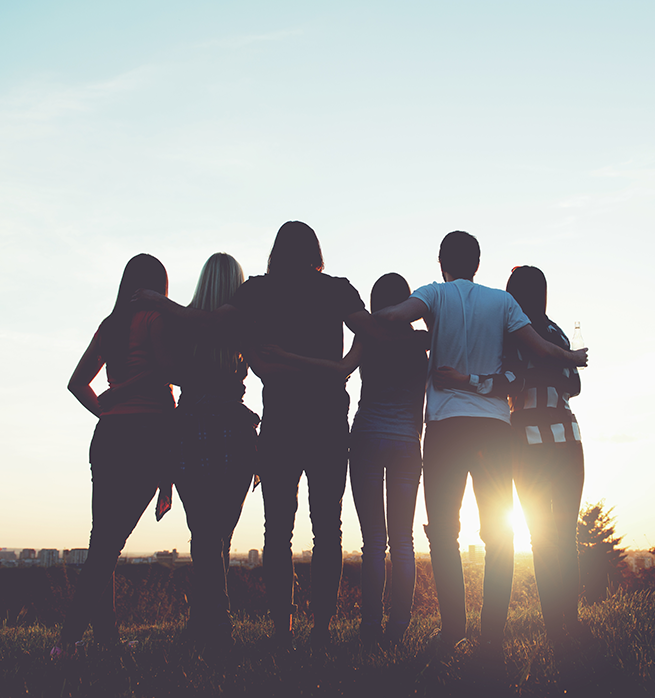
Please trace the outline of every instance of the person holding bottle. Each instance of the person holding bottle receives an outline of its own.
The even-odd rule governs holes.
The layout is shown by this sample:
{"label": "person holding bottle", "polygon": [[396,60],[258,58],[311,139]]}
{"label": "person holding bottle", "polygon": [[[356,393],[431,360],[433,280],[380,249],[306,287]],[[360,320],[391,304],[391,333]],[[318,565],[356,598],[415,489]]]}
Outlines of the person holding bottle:
{"label": "person holding bottle", "polygon": [[[510,396],[511,420],[515,438],[514,481],[531,535],[535,572],[544,621],[549,639],[560,643],[567,634],[576,636],[581,630],[578,617],[579,573],[577,543],[577,522],[584,480],[584,459],[579,427],[569,404],[569,398],[580,393],[580,377],[576,367],[563,367],[545,358],[540,358],[524,348],[510,342],[507,364],[521,380],[523,390]],[[547,341],[564,349],[569,349],[569,342],[563,331],[546,315],[547,283],[544,274],[537,267],[521,266],[514,269],[507,283],[507,290],[517,301],[540,336]]]}

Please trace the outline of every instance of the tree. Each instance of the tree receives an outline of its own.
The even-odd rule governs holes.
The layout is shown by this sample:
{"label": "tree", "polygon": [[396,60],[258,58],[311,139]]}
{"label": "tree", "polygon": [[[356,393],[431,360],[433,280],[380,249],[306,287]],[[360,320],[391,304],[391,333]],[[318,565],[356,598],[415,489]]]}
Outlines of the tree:
{"label": "tree", "polygon": [[580,511],[577,528],[580,574],[584,597],[588,603],[594,603],[605,598],[607,589],[622,582],[626,568],[625,557],[625,548],[618,548],[622,538],[615,535],[614,517],[612,515],[613,508],[605,511],[605,502],[602,500],[595,505],[588,504]]}

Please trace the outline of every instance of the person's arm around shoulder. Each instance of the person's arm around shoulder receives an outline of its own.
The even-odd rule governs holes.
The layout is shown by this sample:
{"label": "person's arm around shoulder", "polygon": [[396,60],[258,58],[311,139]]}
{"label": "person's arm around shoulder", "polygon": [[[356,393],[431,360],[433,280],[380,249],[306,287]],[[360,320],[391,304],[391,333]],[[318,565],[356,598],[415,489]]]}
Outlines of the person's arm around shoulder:
{"label": "person's arm around shoulder", "polygon": [[275,363],[281,363],[297,369],[332,374],[340,379],[348,376],[359,366],[363,353],[364,344],[361,339],[356,337],[349,351],[341,360],[337,361],[308,357],[287,352],[275,345],[265,345],[258,353],[262,358],[271,357]]}
{"label": "person's arm around shoulder", "polygon": [[390,306],[375,312],[373,316],[375,319],[383,323],[410,323],[426,316],[429,311],[428,307],[425,302],[415,297],[411,297],[396,306]]}
{"label": "person's arm around shoulder", "polygon": [[68,383],[68,389],[78,400],[84,407],[97,417],[99,417],[102,411],[95,391],[91,388],[90,384],[97,375],[105,363],[100,354],[100,342],[97,334],[96,334],[81,358],[74,371]]}
{"label": "person's arm around shoulder", "polygon": [[204,325],[216,326],[236,322],[238,314],[238,309],[229,304],[225,304],[211,312],[181,305],[164,295],[149,289],[137,289],[131,301],[137,303],[139,307],[156,310],[164,314],[169,314],[181,320]]}
{"label": "person's arm around shoulder", "polygon": [[584,348],[576,351],[572,351],[564,349],[542,338],[534,329],[531,325],[527,325],[511,333],[513,339],[527,349],[528,349],[541,358],[550,358],[564,365],[581,366],[587,366],[588,354],[588,349]]}

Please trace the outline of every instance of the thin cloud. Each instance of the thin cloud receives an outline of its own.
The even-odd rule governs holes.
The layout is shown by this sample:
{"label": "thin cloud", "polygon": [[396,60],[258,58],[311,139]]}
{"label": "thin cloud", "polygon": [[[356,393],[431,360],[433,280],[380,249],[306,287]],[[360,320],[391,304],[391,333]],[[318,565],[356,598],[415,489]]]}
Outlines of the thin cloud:
{"label": "thin cloud", "polygon": [[108,80],[73,86],[57,82],[51,78],[44,76],[25,85],[11,93],[0,102],[0,122],[4,124],[0,132],[0,138],[9,136],[13,138],[32,137],[48,131],[48,127],[63,117],[91,112],[99,106],[127,93],[140,89],[153,78],[154,67],[147,65],[126,72]]}
{"label": "thin cloud", "polygon": [[235,49],[259,43],[268,42],[275,42],[282,41],[288,38],[298,36],[305,32],[301,29],[289,29],[275,32],[237,36],[225,39],[219,39],[195,44],[199,48],[217,48]]}

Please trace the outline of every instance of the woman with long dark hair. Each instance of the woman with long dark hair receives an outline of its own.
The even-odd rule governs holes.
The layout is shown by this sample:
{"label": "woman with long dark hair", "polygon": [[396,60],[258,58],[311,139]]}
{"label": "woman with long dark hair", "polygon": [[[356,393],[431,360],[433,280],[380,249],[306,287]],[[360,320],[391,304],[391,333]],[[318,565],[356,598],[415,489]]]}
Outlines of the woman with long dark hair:
{"label": "woman with long dark hair", "polygon": [[[50,653],[54,657],[70,654],[81,639],[90,621],[93,626],[94,640],[103,645],[111,645],[119,640],[114,603],[113,574],[116,563],[128,537],[156,492],[161,479],[166,477],[166,467],[169,456],[169,420],[174,408],[172,392],[165,379],[170,366],[164,335],[163,319],[157,311],[139,310],[130,300],[137,288],[147,288],[166,296],[168,287],[167,273],[160,261],[150,255],[140,254],[131,259],[125,267],[116,302],[111,314],[102,322],[72,375],[68,387],[82,405],[99,418],[90,449],[90,458],[93,488],[92,501],[92,525],[88,557],[80,574],[74,599],[66,618],[58,645]],[[103,408],[90,384],[106,363],[109,387],[116,390],[116,399]]]}
{"label": "woman with long dark hair", "polygon": [[[173,479],[184,506],[190,531],[194,574],[194,582],[189,628],[193,638],[199,643],[223,649],[231,644],[231,625],[226,577],[228,571],[230,544],[255,468],[258,416],[243,404],[244,382],[249,368],[232,333],[209,333],[189,327],[181,334],[183,338],[178,364],[178,379],[182,390],[174,418],[175,447]],[[190,307],[211,312],[228,302],[244,281],[243,272],[238,262],[228,254],[216,253],[209,258],[202,269]]]}
{"label": "woman with long dark hair", "polygon": [[[359,405],[351,431],[350,458],[350,480],[363,538],[362,577],[362,619],[360,634],[363,644],[369,645],[379,641],[382,631],[383,601],[386,573],[385,557],[388,542],[391,554],[393,580],[390,615],[385,628],[386,638],[393,643],[400,642],[410,621],[416,574],[413,541],[413,523],[422,463],[420,448],[427,367],[428,332],[415,330],[408,324],[397,329],[392,342],[367,341],[360,363],[362,384]],[[398,304],[409,298],[411,292],[406,280],[398,274],[390,273],[379,278],[371,291],[371,313]]]}
{"label": "woman with long dark hair", "polygon": [[[516,442],[514,476],[517,491],[531,535],[535,572],[545,626],[550,640],[560,642],[567,634],[576,635],[580,630],[578,615],[579,575],[577,544],[577,522],[584,480],[584,457],[577,421],[569,406],[569,398],[580,394],[580,378],[577,368],[560,366],[546,359],[536,357],[522,347],[511,346],[506,365],[515,372],[523,385],[520,392],[510,394],[511,420]],[[546,278],[540,269],[528,265],[514,268],[505,289],[514,297],[529,318],[533,327],[543,339],[565,349],[570,349],[569,340],[561,329],[546,315],[547,289]]]}

